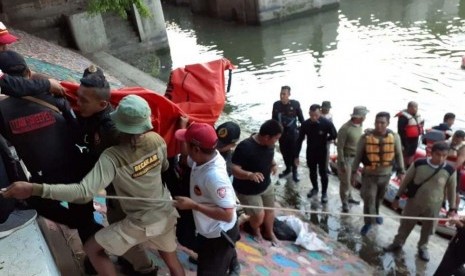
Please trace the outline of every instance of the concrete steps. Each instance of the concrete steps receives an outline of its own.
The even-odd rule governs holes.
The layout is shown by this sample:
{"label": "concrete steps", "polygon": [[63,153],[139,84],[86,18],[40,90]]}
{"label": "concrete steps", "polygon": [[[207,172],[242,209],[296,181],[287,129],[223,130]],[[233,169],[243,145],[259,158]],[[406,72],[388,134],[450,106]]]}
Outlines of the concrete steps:
{"label": "concrete steps", "polygon": [[18,29],[25,31],[39,37],[46,39],[51,42],[56,43],[62,46],[69,47],[74,46],[74,42],[67,29],[66,15],[71,14],[81,9],[84,1],[79,0],[73,1],[50,0],[45,2],[30,0],[2,0],[3,13],[6,19],[6,25]]}
{"label": "concrete steps", "polygon": [[166,90],[166,83],[163,82],[134,67],[110,54],[106,52],[97,52],[95,53],[87,54],[87,57],[95,63],[102,67],[106,71],[110,71],[112,75],[122,82],[129,86],[139,86],[147,88],[163,95]]}
{"label": "concrete steps", "polygon": [[125,47],[130,48],[134,47],[141,42],[138,34],[135,30],[130,20],[121,18],[119,15],[112,13],[107,13],[102,15],[103,21],[105,26],[107,38],[109,43],[110,52],[117,51]]}

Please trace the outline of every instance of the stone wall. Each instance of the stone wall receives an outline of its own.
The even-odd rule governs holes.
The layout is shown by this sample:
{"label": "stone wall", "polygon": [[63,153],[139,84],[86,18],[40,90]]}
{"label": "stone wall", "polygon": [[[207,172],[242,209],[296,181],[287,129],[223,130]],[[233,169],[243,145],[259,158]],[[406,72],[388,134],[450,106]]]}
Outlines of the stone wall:
{"label": "stone wall", "polygon": [[[112,16],[107,13],[100,16],[86,16],[87,0],[0,0],[2,11],[1,19],[6,25],[22,30],[49,41],[65,47],[74,48],[87,52],[109,49],[113,52],[121,50],[130,50],[136,47],[142,47],[154,49],[164,49],[169,47],[161,2],[160,0],[143,0],[153,16],[144,18],[133,8],[129,13],[135,21],[122,18],[118,16]],[[119,33],[116,39],[112,34]]]}
{"label": "stone wall", "polygon": [[205,14],[226,20],[235,20],[242,23],[251,24],[261,24],[277,20],[288,19],[299,14],[310,12],[316,12],[331,8],[338,7],[340,0],[190,0],[191,9],[194,13]]}
{"label": "stone wall", "polygon": [[160,0],[144,0],[145,3],[151,14],[151,17],[142,17],[136,9],[135,7],[133,8],[134,16],[136,20],[136,27],[139,33],[141,42],[152,46],[156,49],[161,49],[169,47],[163,10]]}
{"label": "stone wall", "polygon": [[86,12],[81,12],[68,16],[68,23],[75,42],[78,49],[85,53],[90,53],[108,49],[109,43],[107,37],[103,20],[100,14],[95,15],[91,15]]}
{"label": "stone wall", "polygon": [[84,11],[87,1],[83,0],[1,0],[2,12],[2,19],[7,26],[11,26],[15,28],[20,29],[37,36],[66,47],[74,46],[74,42],[67,27],[66,16],[80,11]]}
{"label": "stone wall", "polygon": [[275,20],[279,20],[291,17],[300,14],[307,12],[317,12],[325,9],[326,8],[337,7],[339,4],[339,0],[257,0],[257,7],[258,21],[262,23]]}

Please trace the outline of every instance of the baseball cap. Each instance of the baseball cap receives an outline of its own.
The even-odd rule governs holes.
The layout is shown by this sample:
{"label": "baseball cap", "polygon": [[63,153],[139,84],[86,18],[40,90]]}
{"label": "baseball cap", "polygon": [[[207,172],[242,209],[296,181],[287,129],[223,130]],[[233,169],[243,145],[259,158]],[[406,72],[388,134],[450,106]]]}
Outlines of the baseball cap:
{"label": "baseball cap", "polygon": [[1,22],[0,23],[0,44],[10,44],[15,42],[19,39],[17,37],[11,34],[10,34],[5,25]]}
{"label": "baseball cap", "polygon": [[135,95],[128,95],[123,98],[119,103],[119,104],[114,112],[110,113],[111,118],[115,124],[115,127],[121,132],[131,134],[141,134],[147,132],[153,128],[151,121],[151,110],[146,100],[139,96]]}
{"label": "baseball cap", "polygon": [[221,148],[229,144],[237,142],[239,140],[241,131],[240,127],[237,123],[229,121],[220,125],[216,128],[216,132],[218,139],[218,143],[217,148]]}
{"label": "baseball cap", "polygon": [[0,51],[0,70],[7,74],[15,76],[22,76],[24,72],[28,67],[26,62],[23,56],[15,51],[8,50],[6,51]]}
{"label": "baseball cap", "polygon": [[218,139],[216,133],[214,129],[211,125],[204,123],[193,123],[186,129],[180,129],[175,132],[176,139],[197,145],[198,146],[205,149],[213,149],[216,147]]}

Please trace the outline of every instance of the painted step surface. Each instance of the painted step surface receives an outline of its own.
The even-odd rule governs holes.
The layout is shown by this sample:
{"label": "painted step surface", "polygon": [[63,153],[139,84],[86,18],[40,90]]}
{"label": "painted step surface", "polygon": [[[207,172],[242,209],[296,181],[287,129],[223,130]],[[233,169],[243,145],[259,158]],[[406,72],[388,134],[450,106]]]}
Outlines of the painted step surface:
{"label": "painted step surface", "polygon": [[0,275],[7,276],[59,276],[60,274],[57,268],[36,220],[34,222],[4,238],[0,240]]}
{"label": "painted step surface", "polygon": [[[281,241],[281,247],[272,247],[270,242],[257,243],[247,234],[241,231],[241,240],[237,242],[236,246],[241,266],[241,275],[254,276],[279,276],[330,275],[373,275],[373,269],[365,262],[356,256],[348,249],[337,242],[332,241],[326,236],[319,236],[328,246],[332,248],[334,253],[331,255],[321,252],[311,252],[293,244],[292,242]],[[196,275],[196,266],[188,261],[188,255],[182,251],[178,251],[178,257],[185,268],[187,275]],[[160,268],[159,275],[169,275],[166,267],[159,257],[155,255],[155,261]]]}

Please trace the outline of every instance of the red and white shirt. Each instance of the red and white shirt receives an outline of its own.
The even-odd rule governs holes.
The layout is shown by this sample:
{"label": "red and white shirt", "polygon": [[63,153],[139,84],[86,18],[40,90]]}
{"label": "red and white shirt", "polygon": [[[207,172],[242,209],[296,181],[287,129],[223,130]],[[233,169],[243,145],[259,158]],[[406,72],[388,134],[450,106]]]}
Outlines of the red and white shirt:
{"label": "red and white shirt", "polygon": [[[236,196],[226,169],[226,164],[219,152],[216,152],[216,156],[211,160],[199,166],[189,158],[188,162],[192,169],[190,177],[190,196],[192,200],[199,203],[212,206],[217,206],[223,208],[236,208]],[[235,210],[233,219],[229,222],[221,221],[211,218],[200,212],[193,210],[193,214],[196,227],[198,233],[207,238],[219,238],[222,230],[226,232],[234,227],[237,217]]]}

